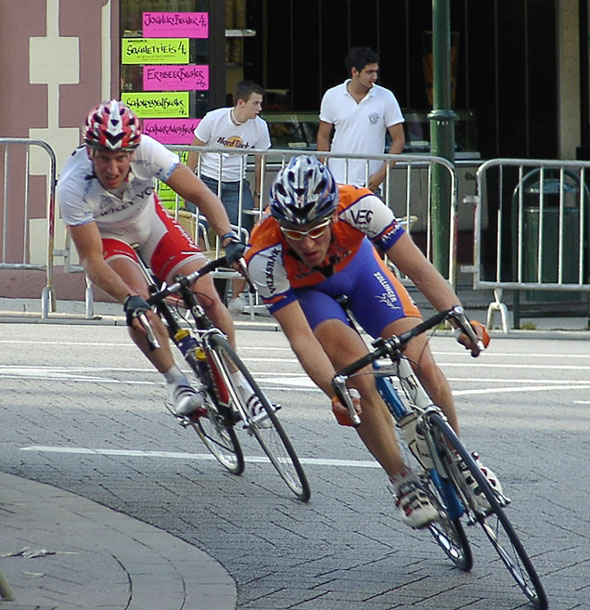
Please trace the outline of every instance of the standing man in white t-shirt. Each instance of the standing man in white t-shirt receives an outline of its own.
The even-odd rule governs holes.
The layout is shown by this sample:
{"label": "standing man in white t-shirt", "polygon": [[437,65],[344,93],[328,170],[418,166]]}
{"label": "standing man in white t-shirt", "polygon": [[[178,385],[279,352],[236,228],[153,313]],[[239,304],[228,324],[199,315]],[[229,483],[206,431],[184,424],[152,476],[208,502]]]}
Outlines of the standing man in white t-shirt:
{"label": "standing man in white t-shirt", "polygon": [[[225,149],[269,149],[271,144],[267,122],[258,116],[261,111],[264,89],[253,81],[241,81],[236,86],[233,93],[234,106],[230,108],[221,108],[208,112],[194,131],[195,137],[191,145]],[[254,199],[251,192],[249,183],[245,176],[246,172],[246,156],[233,154],[229,151],[222,153],[190,153],[187,162],[188,167],[194,171],[201,156],[200,179],[222,200],[232,224],[251,231],[255,219],[253,214],[244,214],[244,211],[253,210],[255,201],[259,204],[261,185],[261,173],[262,157],[256,156],[255,170]],[[245,280],[240,278],[232,281],[232,300],[229,305],[229,310],[239,314],[244,308],[245,300],[239,296],[245,285]]]}
{"label": "standing man in white t-shirt", "polygon": [[[405,138],[403,126],[404,118],[397,100],[391,91],[376,84],[379,67],[379,56],[368,47],[355,47],[350,50],[345,60],[347,72],[350,76],[345,82],[326,91],[321,102],[317,140],[317,151],[325,151],[372,155],[383,154],[385,150],[385,136],[388,131],[392,142],[386,153],[399,154],[404,150]],[[365,186],[376,193],[386,176],[386,164],[381,161],[370,161],[368,165],[363,161],[329,158],[329,167],[338,183]],[[330,144],[330,137],[334,128],[334,137]]]}

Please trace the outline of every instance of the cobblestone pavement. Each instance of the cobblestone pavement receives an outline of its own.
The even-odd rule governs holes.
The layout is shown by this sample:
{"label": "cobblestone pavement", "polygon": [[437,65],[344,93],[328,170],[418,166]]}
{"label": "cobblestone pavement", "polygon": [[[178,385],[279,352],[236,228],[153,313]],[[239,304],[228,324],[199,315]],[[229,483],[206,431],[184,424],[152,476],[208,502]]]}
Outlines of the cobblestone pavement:
{"label": "cobblestone pavement", "polygon": [[[299,504],[269,465],[257,459],[259,451],[244,434],[239,434],[249,461],[242,477],[232,476],[211,460],[200,443],[163,411],[160,382],[127,341],[124,330],[115,327],[8,324],[2,326],[0,365],[0,458],[4,472],[61,488],[133,518],[206,553],[229,573],[237,588],[237,608],[248,610],[335,610],[377,610],[394,608],[504,610],[527,607],[525,597],[513,586],[507,573],[480,530],[468,528],[476,560],[469,575],[454,569],[427,533],[408,530],[396,518],[384,479],[352,431],[336,426],[320,393],[308,385],[280,333],[239,331],[238,338],[242,355],[272,397],[287,405],[279,414],[304,464],[313,490],[310,504]],[[508,512],[546,587],[552,610],[590,608],[587,506],[589,502],[584,459],[588,443],[590,359],[586,336],[574,334],[568,338],[521,340],[498,338],[485,356],[473,361],[448,337],[435,338],[431,345],[455,389],[465,439],[497,473],[513,503]],[[173,609],[158,599],[143,608]]]}

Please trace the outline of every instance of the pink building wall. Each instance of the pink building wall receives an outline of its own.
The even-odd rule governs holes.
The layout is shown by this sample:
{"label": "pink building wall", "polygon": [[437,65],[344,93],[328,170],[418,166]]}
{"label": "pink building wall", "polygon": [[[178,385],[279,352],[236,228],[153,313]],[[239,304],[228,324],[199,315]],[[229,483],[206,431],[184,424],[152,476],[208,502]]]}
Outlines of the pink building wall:
{"label": "pink building wall", "polygon": [[[106,97],[119,96],[119,0],[20,0],[0,3],[0,22],[2,29],[0,40],[0,88],[3,92],[3,102],[0,114],[0,137],[33,138],[46,141],[56,153],[58,169],[80,141],[79,129],[89,109]],[[11,148],[9,178],[10,191],[6,202],[0,197],[0,246],[1,250],[3,206],[8,205],[6,262],[22,262],[24,224],[24,153]],[[0,268],[0,296],[36,298],[40,296],[46,280],[43,272]],[[38,227],[46,216],[47,184],[46,171],[32,163],[31,176],[29,220]],[[57,258],[54,283],[58,299],[82,299],[85,285],[82,274],[64,274]],[[58,223],[57,233],[58,241],[63,237],[64,227]],[[0,165],[0,186],[4,186],[3,161]]]}

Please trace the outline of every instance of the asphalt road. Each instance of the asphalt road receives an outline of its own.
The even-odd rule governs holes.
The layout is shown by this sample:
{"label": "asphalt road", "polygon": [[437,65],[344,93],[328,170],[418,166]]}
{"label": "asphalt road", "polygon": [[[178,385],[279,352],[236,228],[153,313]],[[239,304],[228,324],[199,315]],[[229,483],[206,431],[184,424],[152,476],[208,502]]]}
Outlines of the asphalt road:
{"label": "asphalt road", "polygon": [[[303,462],[312,488],[312,500],[306,505],[297,501],[269,464],[253,458],[240,478],[229,474],[210,458],[194,433],[181,429],[163,407],[164,392],[158,377],[130,343],[123,328],[107,326],[3,324],[0,337],[0,462],[4,471],[71,491],[165,530],[202,549],[221,562],[238,584],[239,609],[376,610],[395,608],[500,610],[528,607],[480,530],[468,528],[476,565],[468,575],[453,568],[427,533],[408,530],[396,517],[383,473],[373,462],[353,431],[335,424],[325,398],[306,379],[280,332],[239,331],[240,353],[271,397],[285,405],[279,415]],[[531,333],[532,338],[498,337],[484,356],[473,360],[448,336],[433,338],[431,346],[454,388],[465,440],[500,477],[505,491],[513,500],[508,512],[542,579],[553,610],[590,608],[589,491],[587,472],[590,408],[590,345],[587,338],[553,339]],[[261,454],[244,434],[240,434],[247,457],[255,458]]]}

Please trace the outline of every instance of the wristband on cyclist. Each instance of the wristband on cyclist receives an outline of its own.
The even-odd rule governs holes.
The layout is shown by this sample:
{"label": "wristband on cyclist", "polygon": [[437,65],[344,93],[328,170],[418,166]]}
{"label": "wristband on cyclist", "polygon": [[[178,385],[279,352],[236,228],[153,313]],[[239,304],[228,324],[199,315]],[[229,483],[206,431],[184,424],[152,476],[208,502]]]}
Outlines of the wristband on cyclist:
{"label": "wristband on cyclist", "polygon": [[231,231],[226,233],[219,238],[222,246],[225,248],[226,244],[224,242],[229,239],[229,243],[235,242],[239,242],[240,241],[238,236],[235,231]]}

